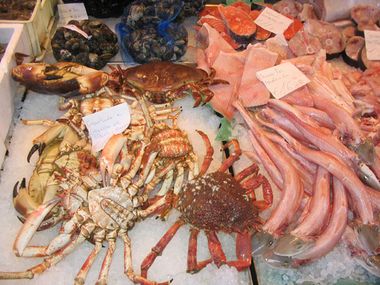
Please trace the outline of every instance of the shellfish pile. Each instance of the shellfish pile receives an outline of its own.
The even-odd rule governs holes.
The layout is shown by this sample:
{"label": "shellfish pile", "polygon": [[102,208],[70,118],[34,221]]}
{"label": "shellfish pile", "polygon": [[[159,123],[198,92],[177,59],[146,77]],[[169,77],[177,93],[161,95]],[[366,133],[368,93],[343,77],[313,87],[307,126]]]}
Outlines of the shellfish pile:
{"label": "shellfish pile", "polygon": [[0,19],[5,20],[28,20],[31,16],[32,14],[37,1],[35,0],[0,0]]}
{"label": "shellfish pile", "polygon": [[54,56],[57,61],[75,62],[83,65],[97,69],[101,69],[119,50],[117,38],[116,34],[111,31],[106,24],[98,20],[85,20],[79,21],[71,20],[67,26],[58,28],[51,42]]}
{"label": "shellfish pile", "polygon": [[142,0],[133,2],[125,8],[122,19],[126,31],[126,35],[123,39],[123,43],[130,54],[137,63],[144,63],[156,60],[177,60],[185,54],[188,40],[188,34],[185,28],[178,20],[194,14],[203,6],[203,1],[191,1],[169,0],[162,1],[148,0]]}

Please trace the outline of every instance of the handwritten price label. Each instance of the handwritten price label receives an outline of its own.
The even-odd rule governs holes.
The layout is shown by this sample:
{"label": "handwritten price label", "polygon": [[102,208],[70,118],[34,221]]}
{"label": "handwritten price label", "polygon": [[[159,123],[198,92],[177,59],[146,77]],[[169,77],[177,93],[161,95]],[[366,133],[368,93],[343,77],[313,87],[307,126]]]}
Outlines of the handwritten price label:
{"label": "handwritten price label", "polygon": [[365,45],[366,49],[367,57],[370,60],[380,60],[380,31],[378,31],[364,30],[365,40]]}
{"label": "handwritten price label", "polygon": [[310,82],[310,80],[295,66],[291,63],[287,62],[270,68],[259,71],[256,74],[257,78],[262,82],[263,82],[268,89],[276,99],[279,99]]}
{"label": "handwritten price label", "polygon": [[57,5],[58,9],[59,19],[58,26],[62,26],[66,24],[71,20],[84,20],[88,19],[88,16],[85,7],[83,3],[73,3],[69,4],[59,4]]}
{"label": "handwritten price label", "polygon": [[123,103],[113,107],[105,109],[101,111],[83,117],[83,120],[89,132],[92,142],[92,149],[96,152],[102,150],[105,145],[112,135],[122,133],[129,125],[131,120],[131,116],[129,107],[127,103]]}
{"label": "handwritten price label", "polygon": [[273,10],[269,8],[265,8],[260,14],[254,22],[259,26],[273,33],[277,34],[281,34],[288,28],[290,24],[294,21]]}

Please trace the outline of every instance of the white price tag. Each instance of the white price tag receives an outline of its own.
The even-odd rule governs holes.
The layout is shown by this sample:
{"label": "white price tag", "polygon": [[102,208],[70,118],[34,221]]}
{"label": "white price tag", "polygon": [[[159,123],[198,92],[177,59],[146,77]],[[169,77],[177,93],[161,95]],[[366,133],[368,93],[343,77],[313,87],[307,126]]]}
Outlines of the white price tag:
{"label": "white price tag", "polygon": [[378,31],[364,30],[365,40],[365,45],[366,49],[367,57],[370,60],[380,60],[380,31]]}
{"label": "white price tag", "polygon": [[292,24],[293,20],[292,20],[270,8],[265,8],[256,19],[254,22],[259,26],[265,29],[266,30],[276,34],[281,34],[288,28],[290,24]]}
{"label": "white price tag", "polygon": [[102,150],[105,145],[112,135],[122,133],[129,125],[131,120],[131,116],[129,107],[127,103],[124,103],[117,105],[92,114],[83,117],[83,120],[89,132],[92,142],[92,149],[96,152]]}
{"label": "white price tag", "polygon": [[288,62],[269,68],[259,71],[256,74],[257,78],[262,82],[263,82],[268,89],[276,99],[279,99],[310,82],[310,81],[296,66],[289,62]]}
{"label": "white price tag", "polygon": [[66,24],[71,20],[84,20],[88,19],[88,16],[85,7],[83,3],[71,3],[69,4],[59,4],[57,5],[59,18],[58,26],[62,26]]}

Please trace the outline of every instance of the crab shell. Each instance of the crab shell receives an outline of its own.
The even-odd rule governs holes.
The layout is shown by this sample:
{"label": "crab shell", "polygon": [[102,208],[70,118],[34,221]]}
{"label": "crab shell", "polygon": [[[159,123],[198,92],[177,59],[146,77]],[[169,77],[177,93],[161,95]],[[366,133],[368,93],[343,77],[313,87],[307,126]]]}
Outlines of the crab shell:
{"label": "crab shell", "polygon": [[194,179],[188,182],[184,188],[179,197],[178,207],[182,214],[182,218],[188,223],[200,229],[216,231],[223,231],[228,233],[233,232],[241,232],[253,228],[257,223],[258,211],[254,206],[250,197],[246,195],[246,191],[231,175],[221,172],[215,172]]}
{"label": "crab shell", "polygon": [[55,94],[67,97],[83,94],[93,93],[106,85],[108,81],[108,76],[106,73],[89,68],[76,63],[66,62],[55,63],[57,64],[33,63],[28,63],[19,65],[13,68],[12,73],[13,79],[24,85],[29,89],[33,91],[45,94]]}
{"label": "crab shell", "polygon": [[174,94],[178,89],[188,84],[192,84],[196,85],[208,78],[208,74],[203,70],[184,65],[171,63],[172,62],[158,61],[133,67],[123,71],[125,77],[130,85],[137,89],[142,90],[149,101],[160,104],[172,101],[182,94]]}

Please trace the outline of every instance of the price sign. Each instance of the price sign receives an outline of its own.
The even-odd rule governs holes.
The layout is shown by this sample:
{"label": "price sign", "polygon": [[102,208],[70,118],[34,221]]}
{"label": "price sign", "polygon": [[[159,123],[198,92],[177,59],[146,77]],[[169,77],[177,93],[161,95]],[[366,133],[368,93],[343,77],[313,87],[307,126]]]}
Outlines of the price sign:
{"label": "price sign", "polygon": [[296,66],[291,63],[287,62],[276,66],[259,71],[256,74],[257,78],[262,82],[263,82],[268,89],[276,99],[279,99],[310,82],[310,81]]}
{"label": "price sign", "polygon": [[370,60],[380,60],[380,31],[378,31],[364,30],[365,38],[365,45],[366,49],[367,57]]}
{"label": "price sign", "polygon": [[88,19],[88,16],[85,7],[83,3],[72,3],[70,4],[59,4],[57,5],[59,18],[58,26],[62,26],[66,24],[71,20],[84,20]]}
{"label": "price sign", "polygon": [[96,152],[101,150],[112,136],[112,135],[122,133],[129,125],[131,120],[131,116],[129,107],[127,103],[124,103],[117,105],[92,114],[83,117],[83,120],[89,132],[92,142],[92,149]]}
{"label": "price sign", "polygon": [[265,29],[266,30],[276,34],[282,34],[289,26],[289,25],[294,21],[290,19],[277,12],[272,9],[268,8],[265,8],[260,14],[254,22],[259,26]]}

